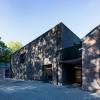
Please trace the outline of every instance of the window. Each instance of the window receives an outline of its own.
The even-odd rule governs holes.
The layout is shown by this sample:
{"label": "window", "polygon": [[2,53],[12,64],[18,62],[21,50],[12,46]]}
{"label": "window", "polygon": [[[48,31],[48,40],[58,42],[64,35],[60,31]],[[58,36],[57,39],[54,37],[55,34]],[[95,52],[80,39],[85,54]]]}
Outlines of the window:
{"label": "window", "polygon": [[20,55],[20,63],[24,63],[26,59],[26,53],[24,53]]}

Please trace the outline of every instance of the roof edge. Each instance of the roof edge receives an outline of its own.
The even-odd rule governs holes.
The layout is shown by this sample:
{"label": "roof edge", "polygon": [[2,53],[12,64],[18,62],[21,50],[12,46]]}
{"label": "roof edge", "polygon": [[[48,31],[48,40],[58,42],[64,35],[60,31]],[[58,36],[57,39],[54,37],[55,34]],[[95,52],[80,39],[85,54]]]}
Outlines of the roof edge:
{"label": "roof edge", "polygon": [[40,37],[48,32],[54,28],[59,25],[64,25],[65,26],[63,22],[59,22],[59,23],[55,25],[55,26],[50,28],[49,30],[44,32],[44,33],[40,35],[36,38],[34,39],[30,42],[25,45],[13,53],[12,56],[19,51],[29,44],[31,43]]}
{"label": "roof edge", "polygon": [[94,28],[81,39],[83,40],[94,31],[100,27],[100,24]]}

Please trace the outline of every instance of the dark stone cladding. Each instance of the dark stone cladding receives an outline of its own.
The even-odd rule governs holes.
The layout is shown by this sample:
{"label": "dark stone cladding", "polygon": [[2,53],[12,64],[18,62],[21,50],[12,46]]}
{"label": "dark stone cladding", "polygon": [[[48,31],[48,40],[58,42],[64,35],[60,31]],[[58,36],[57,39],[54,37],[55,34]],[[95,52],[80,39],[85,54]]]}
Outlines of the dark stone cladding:
{"label": "dark stone cladding", "polygon": [[[52,70],[53,82],[54,84],[61,83],[62,81],[62,71],[61,66],[59,62],[62,58],[61,53],[62,53],[61,51],[66,48],[71,47],[75,44],[78,44],[81,40],[69,29],[62,23],[60,23],[42,35],[40,36],[36,39],[26,45],[19,50],[14,53],[11,58],[12,72],[12,77],[16,79],[33,80],[42,80],[43,78],[43,65],[53,64],[52,65]],[[25,61],[24,63],[20,63],[20,55],[22,54],[24,53],[26,54]]]}
{"label": "dark stone cladding", "polygon": [[100,90],[100,25],[95,28],[88,34],[83,38],[82,47],[83,48],[82,55],[82,75],[83,73],[82,78],[83,82],[82,83],[82,88],[85,90],[91,91],[95,91]]}

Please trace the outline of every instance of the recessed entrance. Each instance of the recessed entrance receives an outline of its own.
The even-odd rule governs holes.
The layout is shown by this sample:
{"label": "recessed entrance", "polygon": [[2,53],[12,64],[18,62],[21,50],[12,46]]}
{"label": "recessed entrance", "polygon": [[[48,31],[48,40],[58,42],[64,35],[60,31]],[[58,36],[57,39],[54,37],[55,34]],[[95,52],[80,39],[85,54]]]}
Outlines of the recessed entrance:
{"label": "recessed entrance", "polygon": [[76,84],[81,84],[82,80],[82,74],[81,76],[82,72],[81,67],[78,66],[77,68],[75,65],[67,64],[63,64],[62,69],[62,82],[64,85],[67,84],[73,84],[78,83]]}
{"label": "recessed entrance", "polygon": [[51,83],[52,81],[52,64],[47,64],[49,65],[43,65],[43,80],[44,82],[48,82]]}
{"label": "recessed entrance", "polygon": [[82,81],[82,68],[78,67],[74,67],[74,73],[75,77],[74,80],[75,78],[74,83],[77,83],[81,85]]}

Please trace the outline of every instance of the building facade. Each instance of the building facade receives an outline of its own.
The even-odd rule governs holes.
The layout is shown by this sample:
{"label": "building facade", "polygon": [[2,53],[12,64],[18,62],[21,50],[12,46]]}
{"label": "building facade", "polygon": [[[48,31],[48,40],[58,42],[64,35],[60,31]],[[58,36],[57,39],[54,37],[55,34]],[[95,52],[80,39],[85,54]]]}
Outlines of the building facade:
{"label": "building facade", "polygon": [[12,77],[16,79],[31,80],[40,80],[45,82],[49,82],[55,84],[61,84],[63,85],[68,84],[72,84],[76,83],[81,85],[84,90],[93,91],[95,91],[100,90],[100,25],[95,28],[81,40],[69,29],[62,23],[60,23],[53,28],[48,31],[19,50],[14,53],[11,58],[12,72]]}
{"label": "building facade", "polygon": [[82,66],[81,61],[81,51],[78,49],[81,48],[81,40],[69,29],[62,23],[60,23],[53,28],[48,31],[39,37],[23,47],[19,50],[14,53],[11,58],[12,72],[12,77],[16,79],[31,80],[41,80],[45,82],[49,82],[55,84],[66,84],[81,83],[81,70]]}
{"label": "building facade", "polygon": [[83,73],[82,77],[83,75],[82,80],[83,80],[82,82],[82,86],[84,90],[95,91],[100,90],[100,25],[95,28],[88,34],[83,38],[82,47],[83,51],[82,52],[82,75]]}

